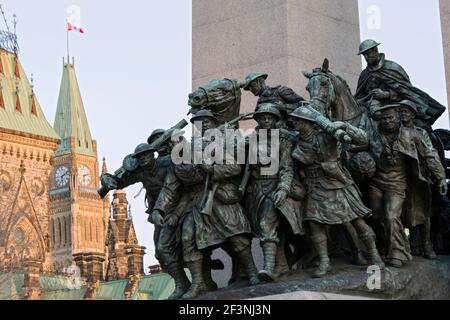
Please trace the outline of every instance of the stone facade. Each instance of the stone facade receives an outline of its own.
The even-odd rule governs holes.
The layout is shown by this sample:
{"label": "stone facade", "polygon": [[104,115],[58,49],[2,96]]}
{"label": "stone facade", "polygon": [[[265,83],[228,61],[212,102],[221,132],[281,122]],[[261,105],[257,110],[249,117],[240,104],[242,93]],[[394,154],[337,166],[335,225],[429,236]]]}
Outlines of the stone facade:
{"label": "stone facade", "polygon": [[48,192],[50,175],[52,171],[52,155],[57,146],[58,140],[13,132],[0,128],[0,268],[4,270],[15,269],[22,270],[24,261],[35,260],[42,262],[42,271],[51,271],[51,258],[49,252],[49,197]]}
{"label": "stone facade", "polygon": [[125,192],[120,190],[113,193],[112,209],[113,215],[110,221],[107,237],[108,253],[108,261],[107,280],[114,280],[125,279],[137,275],[144,274],[143,261],[143,257],[145,253],[145,247],[139,246],[135,232],[133,222],[128,213],[129,207]]}
{"label": "stone facade", "polygon": [[[101,199],[97,192],[100,176],[96,142],[91,136],[73,64],[64,65],[54,128],[48,123],[16,54],[0,48],[0,271],[25,273],[24,298],[35,299],[39,297],[39,273],[65,274],[76,265],[79,269],[77,274],[92,284],[105,279],[109,259],[106,240],[110,217],[110,198]],[[123,278],[143,274],[144,247],[139,246],[130,217],[124,217],[126,234],[121,247],[126,260],[121,264]],[[104,161],[102,172],[108,171]]]}

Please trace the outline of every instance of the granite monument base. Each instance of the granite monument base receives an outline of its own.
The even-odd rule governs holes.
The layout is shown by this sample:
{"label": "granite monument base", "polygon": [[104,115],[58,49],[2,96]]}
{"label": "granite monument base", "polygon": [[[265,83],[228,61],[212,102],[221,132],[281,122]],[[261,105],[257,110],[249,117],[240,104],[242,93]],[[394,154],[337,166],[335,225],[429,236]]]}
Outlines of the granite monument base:
{"label": "granite monument base", "polygon": [[291,299],[305,300],[318,299],[338,299],[337,295],[341,295],[339,299],[346,298],[343,296],[378,299],[392,299],[399,300],[414,299],[435,300],[439,299],[450,300],[450,256],[439,256],[437,260],[428,260],[418,257],[400,269],[387,267],[380,272],[379,283],[375,277],[377,273],[369,272],[367,267],[351,265],[339,260],[332,260],[333,271],[327,276],[320,279],[311,279],[312,269],[298,270],[282,277],[271,283],[266,283],[255,286],[244,286],[232,288],[226,288],[203,295],[198,299],[205,300],[226,300],[259,299],[277,299],[281,297],[286,300]]}

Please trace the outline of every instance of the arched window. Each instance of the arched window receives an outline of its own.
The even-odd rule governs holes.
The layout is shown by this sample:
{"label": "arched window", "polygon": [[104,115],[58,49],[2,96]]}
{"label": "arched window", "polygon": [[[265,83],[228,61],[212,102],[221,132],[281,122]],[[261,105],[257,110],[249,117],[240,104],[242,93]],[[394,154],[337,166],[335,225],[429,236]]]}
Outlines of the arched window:
{"label": "arched window", "polygon": [[81,241],[83,241],[85,236],[85,231],[84,227],[83,220],[80,216],[78,219],[78,223],[80,231],[81,232],[80,237]]}
{"label": "arched window", "polygon": [[63,236],[63,246],[66,246],[67,244],[67,231],[66,218],[64,217],[62,218],[63,222],[63,230],[62,228]]}
{"label": "arched window", "polygon": [[56,220],[52,218],[51,221],[51,239],[52,241],[51,246],[53,250],[55,248],[56,240],[55,222],[55,221]]}
{"label": "arched window", "polygon": [[59,217],[57,218],[58,222],[58,226],[57,224],[58,232],[58,247],[61,247],[62,243],[62,226],[60,218]]}
{"label": "arched window", "polygon": [[100,241],[100,233],[99,226],[100,224],[97,218],[96,223],[96,227],[95,225],[96,229],[95,227],[96,231],[96,242],[99,243]]}
{"label": "arched window", "polygon": [[87,218],[83,218],[83,222],[85,231],[85,236],[84,240],[87,241],[89,240],[89,232],[88,228],[89,228],[88,224],[88,220]]}
{"label": "arched window", "polygon": [[90,239],[91,243],[93,240],[93,228],[92,223],[93,225],[92,220],[92,218],[89,219],[89,223]]}
{"label": "arched window", "polygon": [[67,228],[66,233],[66,244],[70,246],[71,244],[71,222],[70,217],[66,217],[65,220],[66,218],[66,224]]}

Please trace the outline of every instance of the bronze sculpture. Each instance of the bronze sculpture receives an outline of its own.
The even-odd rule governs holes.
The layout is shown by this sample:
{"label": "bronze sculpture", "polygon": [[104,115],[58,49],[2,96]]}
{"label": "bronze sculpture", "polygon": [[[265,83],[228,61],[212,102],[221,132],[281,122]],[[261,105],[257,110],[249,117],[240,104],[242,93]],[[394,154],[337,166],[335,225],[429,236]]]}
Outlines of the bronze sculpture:
{"label": "bronze sculpture", "polygon": [[[333,136],[322,130],[318,130],[314,119],[300,107],[290,115],[290,120],[295,128],[300,134],[300,138],[292,154],[292,158],[299,163],[304,171],[307,196],[305,200],[304,221],[308,222],[311,230],[311,239],[320,259],[319,267],[314,273],[314,277],[321,277],[327,274],[331,269],[327,246],[326,225],[333,225],[351,222],[361,239],[367,247],[371,263],[380,267],[385,267],[378,253],[375,242],[375,236],[372,230],[363,220],[371,214],[370,209],[366,208],[362,202],[359,191],[356,187],[349,173],[342,165],[340,158],[340,143]],[[340,123],[352,139],[353,144],[367,144],[365,132],[347,123]]]}
{"label": "bronze sculpture", "polygon": [[[431,188],[433,185],[431,176],[425,176],[428,182],[419,184],[408,183],[407,199],[403,214],[404,225],[411,230],[418,225],[422,253],[425,258],[432,259],[436,259],[436,254],[432,246],[431,239],[431,222],[430,217],[432,209],[431,207],[432,193]],[[412,101],[406,100],[400,101],[399,114],[403,126],[415,129],[430,150],[432,151],[435,158],[434,162],[438,163],[441,161],[437,152],[433,146],[428,133],[423,129],[414,125],[414,120],[418,113],[416,105]],[[425,160],[421,159],[422,173],[430,175],[423,164]]]}
{"label": "bronze sculpture", "polygon": [[[281,136],[279,142],[283,146],[275,156],[279,158],[279,168],[270,174],[264,174],[261,169],[269,165],[263,164],[259,158],[257,162],[246,167],[250,177],[245,199],[247,209],[252,223],[254,236],[260,239],[264,256],[264,267],[259,274],[259,280],[264,281],[273,281],[280,273],[275,271],[275,266],[284,260],[284,230],[280,230],[280,219],[286,219],[294,234],[304,234],[300,209],[300,204],[292,199],[288,199],[290,195],[294,172],[290,152],[292,144],[287,136]],[[278,151],[271,149],[272,139],[279,139],[270,135],[271,130],[276,128],[276,123],[280,120],[281,116],[275,103],[261,103],[254,115],[254,119],[258,122],[258,126],[253,134],[255,139],[260,130],[267,130],[267,139],[259,139],[258,143],[248,146],[255,155],[263,152],[268,155]]]}
{"label": "bronze sculpture", "polygon": [[[241,165],[208,164],[203,163],[201,164],[187,164],[175,165],[169,174],[154,209],[158,213],[164,214],[180,193],[183,206],[182,210],[178,209],[174,211],[182,214],[186,217],[182,227],[182,236],[183,256],[192,276],[192,284],[190,288],[181,298],[191,299],[208,290],[204,282],[203,269],[203,255],[202,251],[228,243],[233,253],[237,256],[249,275],[251,284],[258,283],[255,267],[250,249],[250,225],[240,204],[240,197],[236,181],[241,171]],[[201,125],[200,130],[204,133],[208,130],[216,128],[218,123],[217,119],[210,111],[202,110],[194,115],[191,120],[194,124],[197,120]],[[204,210],[211,187],[215,189],[212,201],[211,211]],[[179,219],[174,215],[173,225]],[[208,141],[199,141],[203,146]],[[173,223],[169,220],[165,223]]]}
{"label": "bronze sculpture", "polygon": [[[421,164],[435,177],[441,194],[447,194],[447,183],[442,165],[435,157],[435,151],[429,147],[420,134],[413,128],[407,128],[402,126],[397,110],[400,105],[392,104],[378,108],[379,129],[369,133],[369,149],[377,164],[377,170],[370,182],[369,192],[370,206],[375,216],[384,226],[384,235],[387,263],[394,267],[401,267],[406,262],[412,259],[408,242],[401,219],[408,186],[408,177],[415,179],[412,183],[427,182],[421,169]],[[407,169],[411,167],[411,173]]]}
{"label": "bronze sculpture", "polygon": [[418,115],[415,121],[417,125],[425,129],[429,127],[445,112],[446,108],[423,91],[417,88],[412,85],[409,77],[403,68],[395,62],[386,59],[384,54],[379,52],[378,47],[380,43],[370,39],[362,42],[359,49],[359,55],[363,55],[367,63],[367,68],[362,72],[358,81],[358,85],[355,96],[358,101],[367,105],[372,115],[376,112],[379,107],[387,104],[398,103],[403,100],[409,100],[413,102],[417,105]]}
{"label": "bronze sculpture", "polygon": [[[237,273],[237,261],[253,285],[277,279],[289,270],[285,249],[289,247],[287,237],[309,235],[320,262],[313,276],[324,277],[331,269],[327,240],[327,226],[342,225],[346,229],[355,263],[362,265],[367,264],[358,244],[361,240],[367,250],[369,263],[383,269],[384,263],[377,249],[384,250],[385,261],[389,266],[400,267],[412,258],[404,228],[420,228],[423,256],[431,259],[436,257],[430,238],[431,189],[437,189],[443,197],[448,191],[442,162],[442,149],[435,150],[440,139],[431,131],[431,126],[444,110],[441,105],[424,92],[412,86],[408,76],[401,66],[386,59],[378,50],[379,43],[368,39],[361,44],[359,53],[365,56],[368,65],[360,77],[357,91],[354,97],[345,80],[329,70],[329,63],[326,58],[322,66],[304,74],[308,79],[309,102],[291,89],[281,85],[272,87],[266,84],[267,74],[253,71],[243,82],[232,79],[213,80],[189,94],[191,121],[199,134],[189,142],[182,138],[167,142],[173,131],[156,129],[145,144],[139,145],[134,154],[125,158],[123,167],[113,175],[103,174],[101,195],[108,191],[140,182],[144,183],[150,223],[155,224],[154,240],[158,259],[165,270],[174,278],[176,287],[171,299],[191,299],[217,288],[211,276],[211,251],[222,247],[233,259],[233,271]],[[221,140],[213,134],[237,128],[240,120],[249,119],[249,114],[239,115],[242,89],[259,98],[252,116],[259,125],[254,132],[245,138],[245,163],[238,163],[235,153],[231,156],[233,163],[217,163],[214,152],[204,158],[207,149]],[[252,237],[261,239],[264,257],[264,267],[258,274],[250,247]],[[279,167],[274,171],[261,173],[272,165],[261,161],[260,152],[276,156]],[[174,163],[173,146],[181,147],[188,162]],[[368,186],[368,191],[362,190],[368,200],[365,204],[355,181]],[[192,276],[192,284],[186,277],[183,266],[188,267]],[[196,151],[204,156],[199,164],[195,159]],[[371,215],[375,223],[370,226],[364,221]],[[231,149],[223,152],[237,152],[235,140]],[[256,162],[252,162],[251,154],[256,154]],[[261,141],[260,134],[267,134]]]}

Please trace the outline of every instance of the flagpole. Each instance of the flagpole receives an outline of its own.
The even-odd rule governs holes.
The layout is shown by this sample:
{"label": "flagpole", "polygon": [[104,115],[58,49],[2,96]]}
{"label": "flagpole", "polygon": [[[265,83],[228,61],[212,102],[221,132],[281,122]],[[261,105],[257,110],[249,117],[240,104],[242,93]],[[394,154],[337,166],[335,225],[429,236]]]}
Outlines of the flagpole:
{"label": "flagpole", "polygon": [[68,65],[70,61],[69,46],[69,33],[68,22],[66,19],[66,26],[67,42],[67,63]]}

